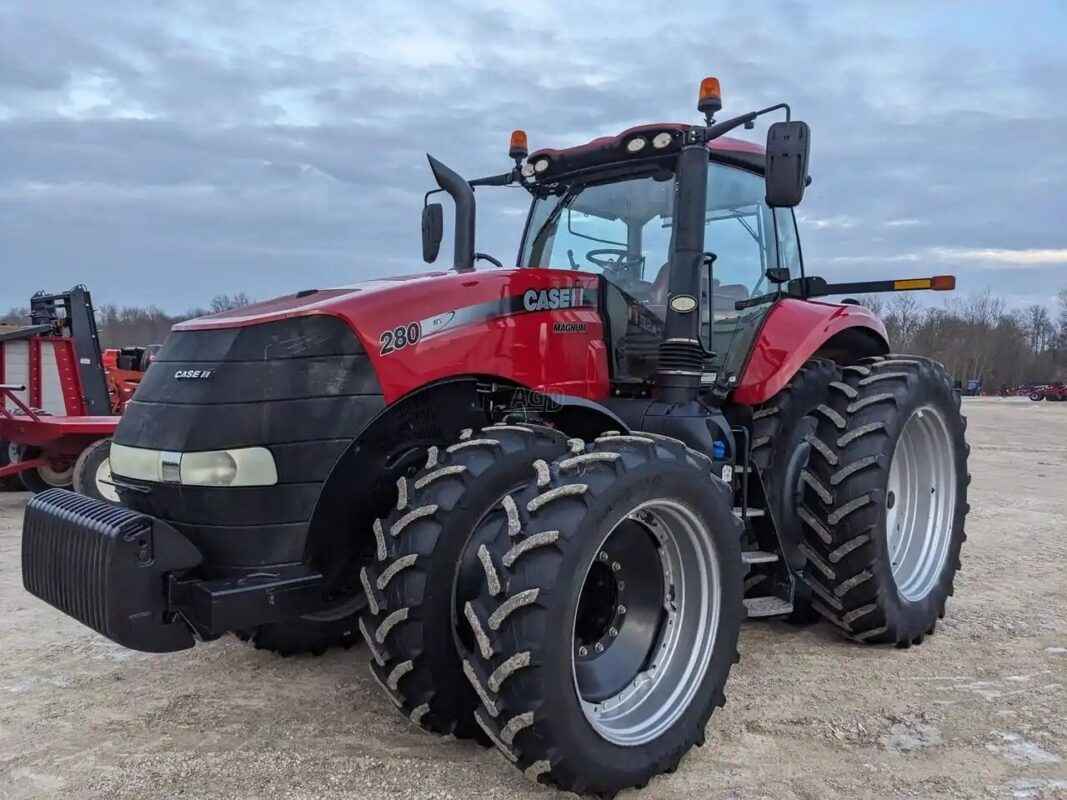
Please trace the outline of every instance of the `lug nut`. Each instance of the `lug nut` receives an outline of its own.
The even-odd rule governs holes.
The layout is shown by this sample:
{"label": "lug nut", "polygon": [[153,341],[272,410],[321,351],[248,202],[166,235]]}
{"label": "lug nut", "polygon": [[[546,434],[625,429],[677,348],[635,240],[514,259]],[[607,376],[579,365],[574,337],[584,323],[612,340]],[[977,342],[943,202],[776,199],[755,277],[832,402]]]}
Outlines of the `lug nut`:
{"label": "lug nut", "polygon": [[620,604],[617,609],[617,613],[620,615],[624,615],[627,613],[627,609],[625,605]]}
{"label": "lug nut", "polygon": [[599,554],[599,559],[606,562],[607,561],[609,557],[607,553],[605,551],[601,551]]}
{"label": "lug nut", "polygon": [[580,646],[578,650],[578,654],[581,656],[585,656],[588,655],[588,648],[584,646]]}
{"label": "lug nut", "polygon": [[609,630],[609,635],[613,638],[617,637],[618,633],[618,631],[615,627],[611,627]]}
{"label": "lug nut", "polygon": [[613,562],[612,565],[612,570],[617,572],[621,569],[621,565],[617,562]]}
{"label": "lug nut", "polygon": [[598,653],[602,653],[604,650],[604,645],[598,642],[595,646],[595,651]]}

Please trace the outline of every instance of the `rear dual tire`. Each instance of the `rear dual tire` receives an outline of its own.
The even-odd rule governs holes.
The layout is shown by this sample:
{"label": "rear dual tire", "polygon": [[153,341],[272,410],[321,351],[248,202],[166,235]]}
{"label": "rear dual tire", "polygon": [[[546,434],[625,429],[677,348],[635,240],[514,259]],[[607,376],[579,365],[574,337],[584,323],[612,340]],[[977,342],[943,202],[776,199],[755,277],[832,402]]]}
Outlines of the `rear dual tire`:
{"label": "rear dual tire", "polygon": [[[800,491],[800,476],[810,457],[809,437],[813,434],[817,423],[811,415],[827,398],[830,383],[839,377],[837,365],[829,359],[812,359],[804,364],[777,395],[753,410],[751,460],[759,471],[768,503],[780,538],[787,543],[787,552],[794,552],[804,537],[803,525],[796,512]],[[786,619],[797,625],[814,623],[820,618],[811,608],[810,597],[801,585],[793,596],[793,610]],[[770,572],[764,571],[751,574],[746,580],[746,597],[756,597],[773,593],[769,585]]]}
{"label": "rear dual tire", "polygon": [[808,466],[803,473],[804,495],[799,513],[805,525],[805,580],[813,592],[813,608],[852,638],[869,643],[920,644],[944,614],[960,562],[968,503],[966,420],[960,413],[960,398],[941,364],[909,354],[867,359],[842,369],[842,378],[831,383],[828,398],[816,411],[818,422]]}

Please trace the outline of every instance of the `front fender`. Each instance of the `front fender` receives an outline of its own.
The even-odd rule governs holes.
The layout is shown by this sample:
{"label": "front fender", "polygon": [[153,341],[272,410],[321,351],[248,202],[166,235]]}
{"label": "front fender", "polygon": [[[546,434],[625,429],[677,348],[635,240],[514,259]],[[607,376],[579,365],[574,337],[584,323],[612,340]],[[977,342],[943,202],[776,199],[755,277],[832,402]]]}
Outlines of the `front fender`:
{"label": "front fender", "polygon": [[754,406],[765,402],[778,393],[807,361],[822,351],[840,361],[888,352],[889,348],[886,330],[880,319],[868,309],[860,305],[828,303],[787,298],[777,302],[768,313],[756,338],[738,383],[731,396],[735,403]]}

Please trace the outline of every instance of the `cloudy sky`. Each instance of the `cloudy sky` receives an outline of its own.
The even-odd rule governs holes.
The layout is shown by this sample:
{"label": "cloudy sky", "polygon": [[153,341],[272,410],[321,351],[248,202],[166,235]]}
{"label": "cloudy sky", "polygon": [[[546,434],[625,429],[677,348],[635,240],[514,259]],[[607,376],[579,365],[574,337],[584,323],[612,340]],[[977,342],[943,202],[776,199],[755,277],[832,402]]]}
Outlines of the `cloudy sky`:
{"label": "cloudy sky", "polygon": [[[813,128],[813,182],[800,213],[808,272],[857,279],[956,272],[967,292],[989,287],[1013,304],[1047,301],[1067,280],[1067,2],[702,2],[662,4],[624,0],[589,2],[438,0],[431,2],[217,2],[0,0],[0,308],[25,304],[32,290],[88,283],[99,303],[156,304],[175,313],[224,292],[244,291],[255,297],[421,270],[417,215],[431,180],[423,153],[429,151],[469,177],[505,170],[507,133],[525,127],[533,147],[571,145],[645,121],[696,121],[695,88],[706,73],[721,77],[728,115],[786,99]],[[527,200],[520,188],[479,190],[478,248],[513,261]]]}

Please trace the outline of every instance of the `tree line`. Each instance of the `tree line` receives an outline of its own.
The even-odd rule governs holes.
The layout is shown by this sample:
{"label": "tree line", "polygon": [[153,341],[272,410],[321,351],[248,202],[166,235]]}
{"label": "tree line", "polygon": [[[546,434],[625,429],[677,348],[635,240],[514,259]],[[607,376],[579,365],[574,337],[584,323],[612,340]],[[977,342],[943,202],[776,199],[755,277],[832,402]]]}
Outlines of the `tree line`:
{"label": "tree line", "polygon": [[1037,304],[1018,309],[1008,309],[1004,301],[990,292],[950,299],[940,307],[925,307],[910,293],[862,297],[860,301],[884,320],[893,350],[931,357],[943,363],[954,378],[964,384],[973,379],[982,380],[983,392],[994,394],[1007,387],[1067,381],[1067,288],[1058,290],[1055,314],[1045,306]]}
{"label": "tree line", "polygon": [[[205,308],[195,308],[176,315],[168,314],[156,306],[138,307],[120,307],[113,304],[95,305],[95,315],[102,348],[112,348],[163,343],[173,325],[184,320],[246,306],[252,302],[244,292],[216,295]],[[29,309],[24,307],[11,309],[0,318],[0,323],[29,324]]]}

